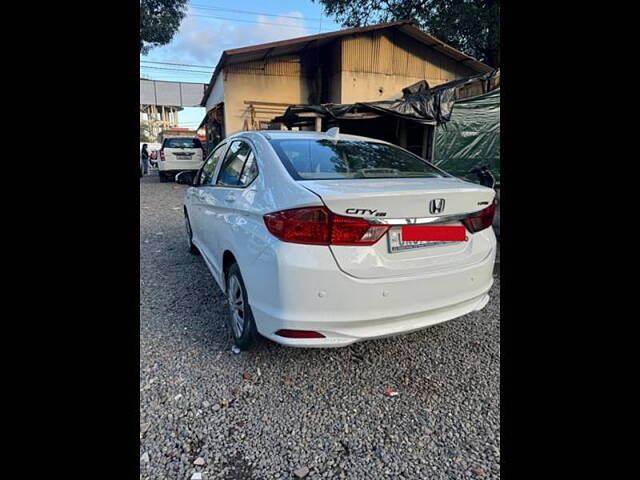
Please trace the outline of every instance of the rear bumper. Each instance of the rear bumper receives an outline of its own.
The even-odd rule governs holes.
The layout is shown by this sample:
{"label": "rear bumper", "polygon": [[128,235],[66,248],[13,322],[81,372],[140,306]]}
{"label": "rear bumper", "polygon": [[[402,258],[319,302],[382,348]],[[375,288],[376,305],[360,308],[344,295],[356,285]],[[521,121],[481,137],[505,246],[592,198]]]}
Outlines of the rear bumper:
{"label": "rear bumper", "polygon": [[161,176],[162,175],[173,178],[171,179],[174,179],[175,175],[176,175],[181,172],[196,172],[199,170],[197,169],[188,169],[168,170],[163,170],[159,169],[158,172]]}
{"label": "rear bumper", "polygon": [[158,168],[160,172],[167,172],[165,173],[173,172],[177,173],[181,171],[195,171],[199,170],[202,165],[202,161],[158,161]]}
{"label": "rear bumper", "polygon": [[[322,247],[285,244],[274,256],[277,263],[278,279],[267,284],[263,281],[259,287],[248,285],[251,305],[258,331],[264,336],[283,345],[302,347],[337,347],[368,339],[392,336],[411,332],[456,318],[484,307],[489,299],[488,292],[493,283],[493,270],[496,252],[495,243],[480,262],[453,270],[419,276],[378,279],[360,279],[350,276],[339,270],[328,249],[326,259]],[[295,339],[282,337],[275,334],[279,329],[310,330],[322,333],[325,338],[311,339]],[[255,265],[259,270],[261,263],[270,259],[260,258]],[[313,254],[303,250],[314,249]]]}

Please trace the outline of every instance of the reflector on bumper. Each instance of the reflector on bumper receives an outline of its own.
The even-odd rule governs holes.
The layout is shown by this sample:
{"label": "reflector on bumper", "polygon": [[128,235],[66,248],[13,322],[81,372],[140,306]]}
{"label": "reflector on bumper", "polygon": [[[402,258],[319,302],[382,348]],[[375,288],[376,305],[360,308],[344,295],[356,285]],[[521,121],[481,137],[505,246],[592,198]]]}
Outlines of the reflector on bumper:
{"label": "reflector on bumper", "polygon": [[315,331],[285,329],[281,329],[276,332],[276,335],[288,338],[325,338],[325,336],[320,333]]}

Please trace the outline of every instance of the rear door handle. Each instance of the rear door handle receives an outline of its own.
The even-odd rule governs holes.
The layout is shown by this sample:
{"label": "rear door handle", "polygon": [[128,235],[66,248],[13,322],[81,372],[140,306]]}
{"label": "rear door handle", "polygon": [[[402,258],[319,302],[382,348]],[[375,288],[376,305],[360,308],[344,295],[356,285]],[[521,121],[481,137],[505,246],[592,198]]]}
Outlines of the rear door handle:
{"label": "rear door handle", "polygon": [[224,200],[226,201],[224,202],[230,203],[235,202],[235,196],[234,194],[230,194],[226,196]]}

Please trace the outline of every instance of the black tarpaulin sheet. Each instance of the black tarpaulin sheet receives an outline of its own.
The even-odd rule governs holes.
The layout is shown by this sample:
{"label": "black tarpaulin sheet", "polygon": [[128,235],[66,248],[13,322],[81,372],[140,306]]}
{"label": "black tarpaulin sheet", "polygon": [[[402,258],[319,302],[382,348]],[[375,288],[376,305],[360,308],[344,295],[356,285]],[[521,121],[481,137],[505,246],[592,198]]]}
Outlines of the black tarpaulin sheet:
{"label": "black tarpaulin sheet", "polygon": [[361,102],[350,104],[324,104],[304,106],[290,106],[283,115],[274,119],[275,122],[281,122],[290,126],[310,123],[309,117],[299,116],[305,113],[315,113],[338,120],[352,120],[381,117],[387,115],[406,119],[424,125],[439,125],[450,121],[457,88],[476,81],[488,81],[499,71],[493,71],[488,73],[453,81],[431,88],[427,82],[423,80],[404,88],[402,98],[391,100],[372,102]]}
{"label": "black tarpaulin sheet", "polygon": [[423,80],[403,89],[403,97],[398,99],[373,102],[361,102],[350,104],[325,104],[305,106],[293,106],[288,108],[283,115],[274,119],[274,121],[292,125],[308,122],[308,118],[300,117],[300,113],[316,113],[339,120],[350,120],[362,118],[373,118],[386,115],[402,118],[424,125],[436,125],[449,121],[454,102],[455,87],[431,90],[427,82]]}
{"label": "black tarpaulin sheet", "polygon": [[435,134],[435,157],[433,163],[444,170],[456,176],[468,178],[473,181],[478,181],[469,170],[483,165],[487,165],[495,177],[499,186],[500,179],[500,87],[489,92],[478,96],[456,101],[453,110],[450,120],[446,123],[437,126]]}

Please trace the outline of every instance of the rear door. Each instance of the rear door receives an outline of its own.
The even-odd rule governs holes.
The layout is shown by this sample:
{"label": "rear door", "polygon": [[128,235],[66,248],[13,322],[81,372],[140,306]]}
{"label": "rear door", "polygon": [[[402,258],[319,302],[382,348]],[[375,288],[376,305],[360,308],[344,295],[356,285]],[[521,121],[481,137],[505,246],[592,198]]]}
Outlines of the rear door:
{"label": "rear door", "polygon": [[[229,145],[222,162],[217,171],[216,179],[212,180],[212,184],[202,189],[201,225],[203,238],[206,238],[207,256],[218,276],[222,274],[222,245],[229,244],[241,249],[242,244],[234,241],[234,229],[239,232],[244,221],[243,218],[250,205],[251,195],[244,195],[246,189],[257,176],[257,165],[254,153],[249,142],[244,140],[234,140]],[[239,241],[246,242],[246,238]]]}
{"label": "rear door", "polygon": [[215,182],[215,175],[217,168],[225,154],[228,144],[222,143],[210,154],[202,168],[198,173],[195,188],[189,189],[188,213],[191,220],[192,231],[197,244],[203,249],[208,250],[212,248],[206,244],[211,240],[204,233],[207,230],[202,226],[206,219],[203,214],[205,203],[207,199],[205,195],[208,188],[212,186]]}

